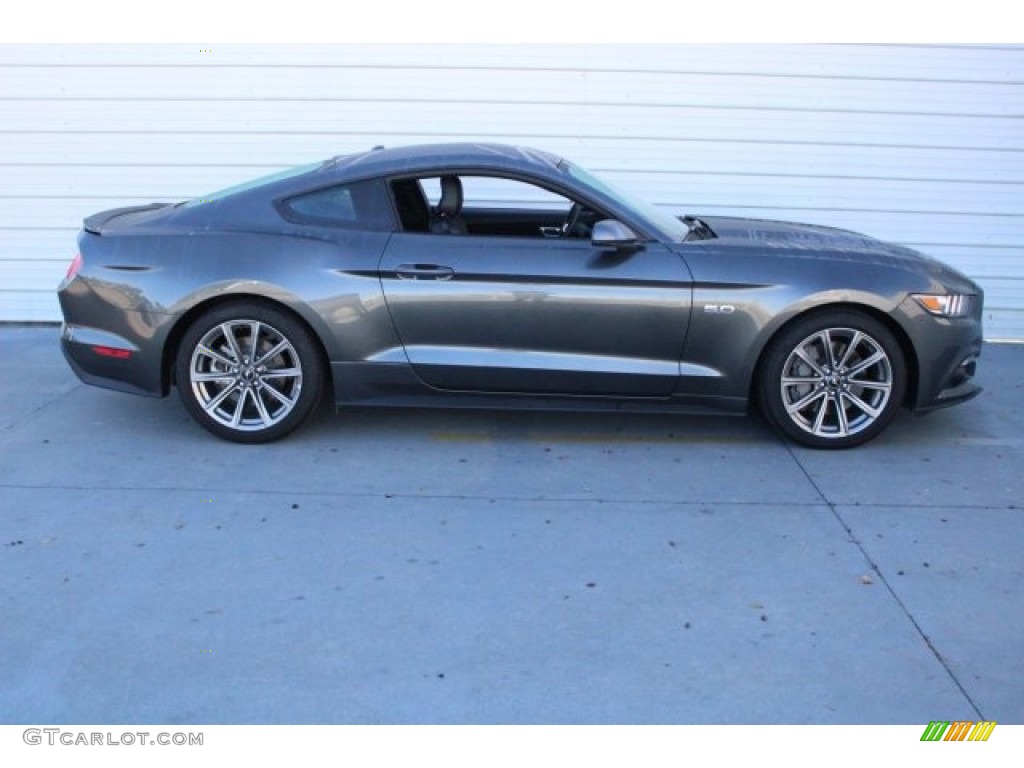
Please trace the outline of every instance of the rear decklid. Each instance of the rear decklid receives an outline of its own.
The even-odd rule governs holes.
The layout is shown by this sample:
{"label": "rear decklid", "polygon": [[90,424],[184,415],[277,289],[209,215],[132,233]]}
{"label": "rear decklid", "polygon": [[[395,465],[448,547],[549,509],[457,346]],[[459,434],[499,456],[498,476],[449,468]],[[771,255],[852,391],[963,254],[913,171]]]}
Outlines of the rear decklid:
{"label": "rear decklid", "polygon": [[164,213],[174,206],[170,203],[154,203],[143,206],[133,206],[106,210],[89,216],[84,219],[84,229],[89,232],[100,235],[115,230],[146,224],[163,217]]}

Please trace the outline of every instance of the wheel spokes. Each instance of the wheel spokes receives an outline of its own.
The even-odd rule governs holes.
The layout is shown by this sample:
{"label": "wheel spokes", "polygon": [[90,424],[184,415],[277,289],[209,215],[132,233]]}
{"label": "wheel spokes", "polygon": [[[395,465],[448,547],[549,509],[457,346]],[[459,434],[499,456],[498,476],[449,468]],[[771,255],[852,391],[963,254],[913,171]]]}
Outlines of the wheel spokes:
{"label": "wheel spokes", "polygon": [[289,408],[294,406],[295,400],[289,398],[284,394],[268,383],[265,383],[263,389],[269,393],[280,402]]}
{"label": "wheel spokes", "polygon": [[227,343],[234,357],[235,364],[242,362],[243,356],[234,333],[233,324],[223,323],[220,327],[220,331]]}
{"label": "wheel spokes", "polygon": [[210,417],[224,426],[241,431],[258,431],[276,425],[297,406],[303,373],[297,352],[292,344],[283,334],[264,322],[250,319],[221,322],[210,330],[195,347],[192,355],[189,374],[193,392],[200,406]]}
{"label": "wheel spokes", "polygon": [[848,375],[852,378],[867,370],[877,363],[886,359],[884,353],[878,350],[849,369]]}
{"label": "wheel spokes", "polygon": [[817,399],[825,397],[826,393],[824,391],[816,390],[811,392],[797,402],[786,404],[787,411],[791,414],[796,414],[803,410]]}
{"label": "wheel spokes", "polygon": [[844,438],[868,428],[884,413],[893,389],[893,372],[888,356],[880,344],[868,334],[858,329],[837,327],[822,329],[809,336],[793,348],[785,362],[779,382],[783,406],[790,419],[802,430],[823,438]]}
{"label": "wheel spokes", "polygon": [[836,364],[834,352],[833,342],[830,331],[827,329],[821,332],[822,344],[824,348],[827,365],[830,370],[836,368]]}
{"label": "wheel spokes", "polygon": [[267,352],[259,356],[254,350],[253,361],[257,364],[264,364],[266,361],[273,360],[276,356],[280,354],[290,347],[290,344],[285,340],[281,340]]}
{"label": "wheel spokes", "polygon": [[255,363],[258,353],[258,341],[261,324],[258,322],[254,321],[250,323],[250,352],[249,359]]}
{"label": "wheel spokes", "polygon": [[819,365],[817,361],[813,359],[802,345],[793,352],[816,373],[819,377],[825,375],[823,368]]}
{"label": "wheel spokes", "polygon": [[828,410],[829,398],[825,396],[822,400],[815,417],[812,431],[816,434],[820,433]]}
{"label": "wheel spokes", "polygon": [[193,382],[208,382],[230,380],[234,380],[235,375],[229,371],[209,371],[211,372],[197,373],[192,374],[191,378]]}
{"label": "wheel spokes", "polygon": [[273,420],[267,409],[262,397],[260,391],[253,391],[251,394],[259,414],[261,422],[266,426],[270,426]]}
{"label": "wheel spokes", "polygon": [[244,410],[245,402],[250,392],[247,388],[242,388],[239,396],[235,404],[231,419],[231,425],[237,427],[241,423],[242,415]]}
{"label": "wheel spokes", "polygon": [[846,347],[842,356],[840,359],[838,364],[840,368],[845,368],[850,357],[853,352],[864,338],[864,334],[857,330],[853,338]]}
{"label": "wheel spokes", "polygon": [[261,374],[263,379],[288,378],[297,378],[301,377],[301,369],[297,368],[284,368],[282,369],[271,369]]}
{"label": "wheel spokes", "polygon": [[836,428],[838,432],[839,436],[845,436],[849,434],[850,425],[847,419],[846,411],[842,401],[843,399],[843,392],[830,396],[835,408],[837,421]]}
{"label": "wheel spokes", "polygon": [[204,355],[219,363],[224,367],[229,369],[236,365],[236,361],[230,359],[208,346],[200,345],[197,349],[197,353]]}
{"label": "wheel spokes", "polygon": [[860,398],[852,393],[847,392],[843,395],[858,409],[873,419],[877,418],[882,414],[882,409],[874,407],[870,405]]}
{"label": "wheel spokes", "polygon": [[209,414],[213,415],[218,406],[233,393],[240,390],[238,383],[233,383],[222,390],[215,396],[207,402],[203,403],[203,407]]}

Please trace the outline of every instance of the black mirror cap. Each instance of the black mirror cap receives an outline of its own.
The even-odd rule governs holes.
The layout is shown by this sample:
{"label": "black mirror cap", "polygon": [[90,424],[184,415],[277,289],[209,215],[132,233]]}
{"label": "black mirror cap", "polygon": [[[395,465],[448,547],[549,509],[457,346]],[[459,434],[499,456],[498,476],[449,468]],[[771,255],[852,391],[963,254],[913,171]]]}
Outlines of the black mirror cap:
{"label": "black mirror cap", "polygon": [[620,221],[611,219],[605,219],[595,223],[592,230],[591,239],[592,245],[596,247],[620,248],[637,247],[641,243],[638,235],[629,227]]}

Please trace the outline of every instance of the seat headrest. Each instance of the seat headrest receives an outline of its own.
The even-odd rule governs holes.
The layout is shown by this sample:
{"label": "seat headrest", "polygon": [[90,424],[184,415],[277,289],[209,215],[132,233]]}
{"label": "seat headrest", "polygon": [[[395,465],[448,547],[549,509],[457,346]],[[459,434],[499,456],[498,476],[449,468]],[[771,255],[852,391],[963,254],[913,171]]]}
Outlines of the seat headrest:
{"label": "seat headrest", "polygon": [[458,176],[444,176],[440,178],[441,190],[441,196],[437,206],[437,213],[442,216],[449,217],[457,216],[461,210],[463,201],[463,193],[461,181]]}

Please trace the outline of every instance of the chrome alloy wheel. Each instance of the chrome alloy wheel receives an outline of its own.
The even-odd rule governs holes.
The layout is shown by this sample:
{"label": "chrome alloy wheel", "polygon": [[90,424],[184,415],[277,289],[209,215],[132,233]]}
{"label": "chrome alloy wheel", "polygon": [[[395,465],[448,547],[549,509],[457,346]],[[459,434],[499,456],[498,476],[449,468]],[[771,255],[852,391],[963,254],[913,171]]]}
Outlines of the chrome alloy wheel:
{"label": "chrome alloy wheel", "polygon": [[239,319],[220,323],[209,330],[194,347],[189,364],[189,376],[191,389],[198,404],[211,419],[232,430],[249,431],[265,430],[284,420],[298,404],[303,382],[303,369],[298,353],[287,337],[274,327],[258,320]]}
{"label": "chrome alloy wheel", "polygon": [[849,437],[871,427],[885,412],[891,396],[894,382],[893,366],[883,346],[871,336],[857,328],[824,328],[802,340],[789,354],[783,366],[780,381],[782,403],[791,421],[805,432],[820,438],[832,439]]}

